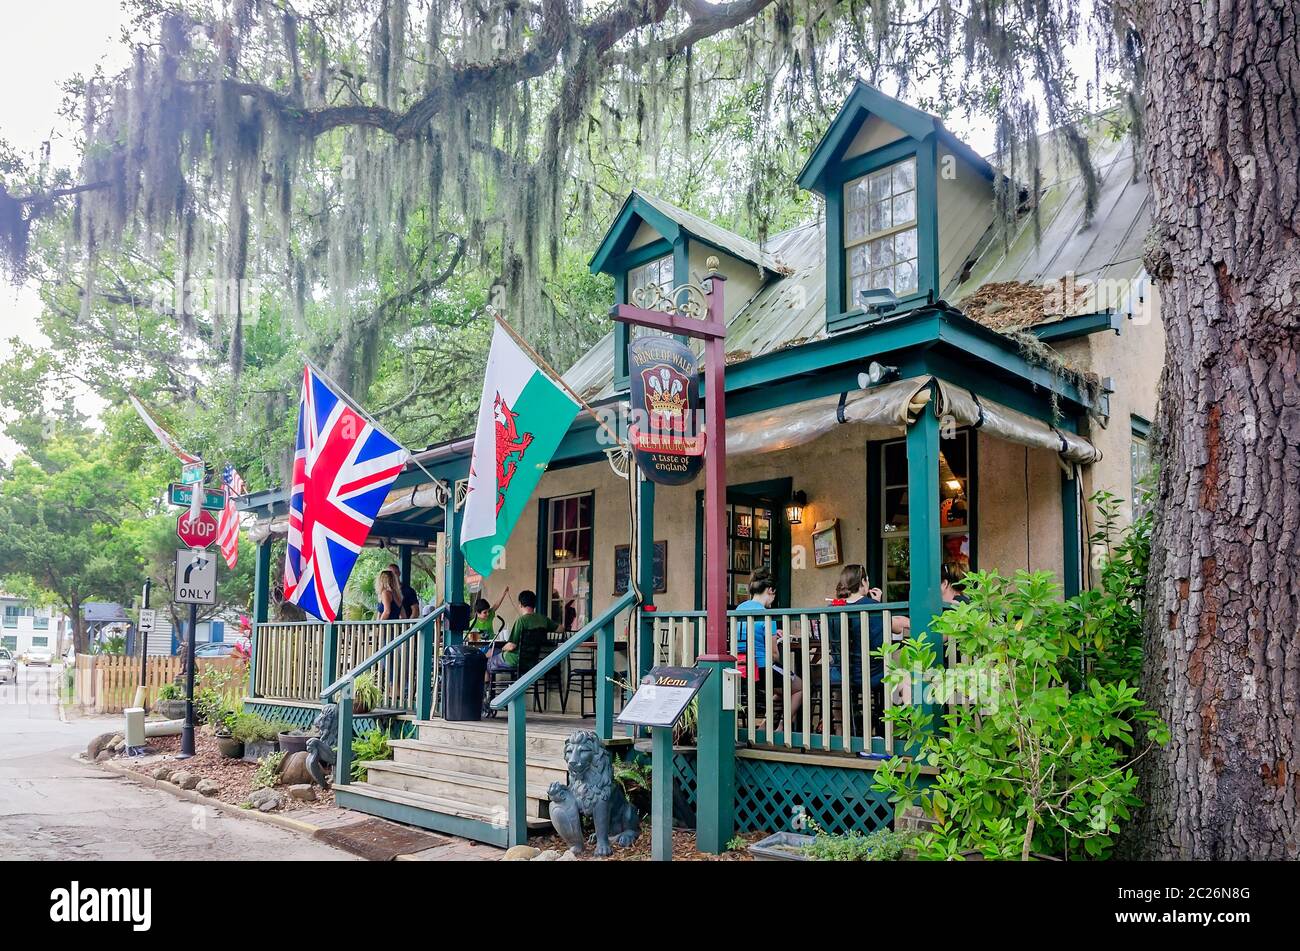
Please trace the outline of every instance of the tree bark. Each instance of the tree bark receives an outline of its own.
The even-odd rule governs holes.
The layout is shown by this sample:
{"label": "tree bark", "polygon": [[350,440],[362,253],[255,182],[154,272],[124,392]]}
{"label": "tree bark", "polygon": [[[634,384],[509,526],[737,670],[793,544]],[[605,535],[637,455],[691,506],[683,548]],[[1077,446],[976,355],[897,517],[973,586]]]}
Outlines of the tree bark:
{"label": "tree bark", "polygon": [[1146,263],[1160,290],[1167,345],[1157,430],[1161,468],[1147,603],[1148,648],[1143,689],[1171,727],[1172,741],[1141,765],[1145,800],[1132,840],[1147,858],[1294,859],[1300,850],[1300,609],[1300,382],[1297,350],[1300,327],[1300,41],[1295,0],[1223,0],[1195,5],[1179,0],[1150,0],[1138,8],[1144,55],[1145,165],[1152,187],[1154,228]]}
{"label": "tree bark", "polygon": [[72,625],[73,643],[77,654],[88,653],[88,648],[85,621],[82,615],[82,601],[75,596],[69,599],[70,619]]}

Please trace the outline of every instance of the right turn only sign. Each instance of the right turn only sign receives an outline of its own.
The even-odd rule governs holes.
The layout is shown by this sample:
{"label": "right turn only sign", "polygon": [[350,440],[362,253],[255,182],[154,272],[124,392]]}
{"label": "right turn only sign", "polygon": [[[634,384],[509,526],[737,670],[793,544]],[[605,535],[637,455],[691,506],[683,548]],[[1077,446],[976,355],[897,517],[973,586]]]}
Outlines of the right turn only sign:
{"label": "right turn only sign", "polygon": [[177,551],[176,563],[175,594],[174,600],[178,603],[191,604],[215,604],[216,572],[216,559],[206,552],[199,550],[183,549]]}

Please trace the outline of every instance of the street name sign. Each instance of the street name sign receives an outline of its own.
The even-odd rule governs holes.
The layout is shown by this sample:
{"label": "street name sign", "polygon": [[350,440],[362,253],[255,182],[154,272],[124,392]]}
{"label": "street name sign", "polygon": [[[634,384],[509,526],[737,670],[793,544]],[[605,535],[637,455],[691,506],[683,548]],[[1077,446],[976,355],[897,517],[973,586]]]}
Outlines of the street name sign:
{"label": "street name sign", "polygon": [[217,570],[215,557],[202,550],[181,549],[176,552],[175,603],[215,605],[215,595]]}
{"label": "street name sign", "polygon": [[[172,482],[169,486],[169,500],[170,504],[188,508],[192,502],[194,487]],[[225,507],[225,492],[205,490],[202,505],[203,509],[210,511],[220,511]]]}

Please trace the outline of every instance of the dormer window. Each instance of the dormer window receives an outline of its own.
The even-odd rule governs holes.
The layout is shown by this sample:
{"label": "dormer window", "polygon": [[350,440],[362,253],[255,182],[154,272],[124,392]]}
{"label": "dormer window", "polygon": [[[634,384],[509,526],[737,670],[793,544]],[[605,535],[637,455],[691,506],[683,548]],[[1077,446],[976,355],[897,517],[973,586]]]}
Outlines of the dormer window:
{"label": "dormer window", "polygon": [[628,273],[628,288],[629,300],[634,292],[652,285],[658,285],[666,295],[674,286],[674,263],[673,254],[669,254],[632,269]]}
{"label": "dormer window", "polygon": [[844,183],[844,240],[846,260],[847,298],[850,307],[857,305],[862,290],[888,288],[901,298],[918,290],[918,264],[916,158],[912,157]]}

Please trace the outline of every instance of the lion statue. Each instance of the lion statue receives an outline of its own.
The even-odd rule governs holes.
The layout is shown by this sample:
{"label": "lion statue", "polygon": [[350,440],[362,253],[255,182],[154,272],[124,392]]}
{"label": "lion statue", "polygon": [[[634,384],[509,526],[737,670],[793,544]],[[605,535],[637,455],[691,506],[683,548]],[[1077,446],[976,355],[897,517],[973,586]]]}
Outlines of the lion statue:
{"label": "lion statue", "polygon": [[317,734],[306,743],[306,768],[315,783],[324,789],[328,789],[330,785],[324,771],[325,766],[334,766],[337,755],[330,742],[337,736],[338,704],[328,704],[322,708],[312,725]]}
{"label": "lion statue", "polygon": [[621,847],[629,847],[639,835],[640,816],[614,781],[611,756],[594,731],[577,731],[565,740],[565,758],[568,770],[569,784],[553,783],[548,791],[552,823],[574,853],[583,853],[585,845],[581,820],[582,815],[591,815],[595,829],[595,856],[602,857],[612,854],[611,839]]}

